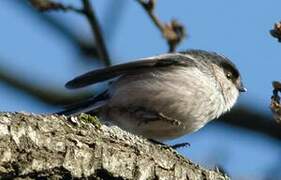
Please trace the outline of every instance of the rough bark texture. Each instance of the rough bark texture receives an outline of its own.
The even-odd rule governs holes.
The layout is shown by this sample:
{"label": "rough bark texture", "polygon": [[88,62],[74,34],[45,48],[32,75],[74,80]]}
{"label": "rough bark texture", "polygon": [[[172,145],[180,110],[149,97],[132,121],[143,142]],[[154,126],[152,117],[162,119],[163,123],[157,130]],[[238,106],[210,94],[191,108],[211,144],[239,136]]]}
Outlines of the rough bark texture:
{"label": "rough bark texture", "polygon": [[74,178],[107,179],[193,179],[204,179],[208,180],[219,179],[228,179],[228,177],[219,172],[207,170],[199,166],[184,158],[175,151],[170,148],[164,146],[156,145],[144,139],[123,131],[117,127],[109,127],[102,125],[92,117],[86,115],[77,117],[67,118],[63,116],[43,115],[37,115],[18,113],[0,113],[0,176],[3,178],[16,178],[20,179],[41,178],[59,179],[63,178],[68,179]]}

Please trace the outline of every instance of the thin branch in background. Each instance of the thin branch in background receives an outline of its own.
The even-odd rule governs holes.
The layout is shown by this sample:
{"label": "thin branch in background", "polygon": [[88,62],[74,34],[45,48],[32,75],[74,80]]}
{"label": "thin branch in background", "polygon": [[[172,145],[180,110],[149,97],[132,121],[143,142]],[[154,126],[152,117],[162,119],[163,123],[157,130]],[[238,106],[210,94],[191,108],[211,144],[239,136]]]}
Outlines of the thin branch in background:
{"label": "thin branch in background", "polygon": [[4,67],[0,66],[0,77],[1,83],[5,83],[12,87],[29,95],[48,105],[58,106],[65,106],[65,105],[74,103],[93,96],[94,95],[92,91],[82,92],[78,94],[75,95],[66,93],[67,92],[56,88],[50,84],[48,82],[46,87],[41,84],[37,84],[32,81],[27,80],[23,78],[25,76],[20,73],[19,72],[12,69],[8,69]]}
{"label": "thin branch in background", "polygon": [[[78,36],[76,35],[59,20],[56,18],[47,14],[41,13],[39,14],[32,9],[27,3],[21,0],[12,0],[14,1],[10,1],[10,3],[14,3],[15,6],[19,6],[29,13],[29,14],[33,15],[33,18],[36,18],[45,23],[45,25],[49,26],[57,32],[62,37],[76,47],[77,52],[78,50],[80,55],[89,57],[93,58],[97,58],[98,57],[96,48],[94,44],[94,43],[86,41],[82,39]],[[39,4],[35,5],[38,6],[38,5]]]}
{"label": "thin branch in background", "polygon": [[278,39],[278,42],[281,42],[281,22],[277,22],[279,23],[275,23],[273,28],[274,29],[270,30],[270,33],[273,37]]}
{"label": "thin branch in background", "polygon": [[183,25],[176,20],[172,20],[170,23],[166,24],[161,22],[159,18],[155,15],[154,11],[156,2],[156,0],[138,0],[136,1],[140,3],[145,10],[153,22],[156,26],[161,32],[163,36],[166,40],[168,44],[169,48],[169,52],[174,52],[179,43],[186,37],[186,31]]}
{"label": "thin branch in background", "polygon": [[93,8],[89,0],[82,0],[83,6],[83,10],[84,14],[89,22],[90,25],[96,41],[96,45],[99,56],[100,59],[103,60],[106,65],[109,66],[111,63],[109,55],[101,32],[100,26],[97,19]]}
{"label": "thin branch in background", "polygon": [[279,141],[280,143],[281,139],[281,126],[279,126],[276,122],[272,121],[272,117],[271,116],[261,112],[259,112],[256,110],[252,110],[249,108],[241,106],[239,106],[234,108],[229,112],[225,114],[216,121],[212,122],[215,123],[221,123],[235,127],[244,129],[249,130],[253,132],[262,134],[269,137]]}
{"label": "thin branch in background", "polygon": [[[93,96],[93,92],[82,92],[78,94],[68,94],[64,91],[62,91],[50,85],[46,87],[39,84],[34,84],[33,82],[23,79],[22,76],[17,73],[12,73],[12,71],[1,67],[0,65],[0,77],[1,81],[16,89],[25,93],[33,97],[46,104],[51,105],[61,105],[71,104],[75,102],[78,102],[89,97]],[[88,52],[91,57],[97,57],[97,51],[94,44],[89,42],[84,41],[75,35],[59,21],[54,18],[42,13],[38,14],[38,12],[35,17],[40,19],[48,25],[52,27],[59,33],[65,37],[65,39],[69,40],[75,45],[77,45],[84,55],[88,55]],[[40,11],[59,10],[67,11],[68,10],[73,11],[75,8],[76,10],[74,11],[83,13],[83,11],[70,6],[66,6],[61,4],[49,1],[43,0],[29,0],[30,4],[34,7]],[[11,1],[11,2],[21,6],[31,13],[35,14],[27,4],[26,2],[19,0]]]}
{"label": "thin branch in background", "polygon": [[28,0],[33,7],[40,11],[58,10],[69,11],[74,11],[78,13],[83,13],[81,9],[73,7],[74,6],[69,5],[65,5],[61,3],[52,1],[50,0]]}
{"label": "thin branch in background", "polygon": [[273,116],[274,118],[277,123],[281,123],[281,113],[280,96],[279,97],[278,92],[281,92],[281,83],[277,81],[275,81],[272,83],[273,87],[273,94],[271,98],[271,102],[270,107],[273,114]]}
{"label": "thin branch in background", "polygon": [[83,5],[83,8],[81,9],[73,7],[74,6],[67,5],[49,0],[28,0],[31,4],[32,6],[41,11],[60,10],[67,11],[71,11],[84,15],[87,19],[91,27],[92,31],[93,34],[95,38],[95,42],[99,58],[108,66],[111,64],[110,58],[105,44],[97,18],[96,18],[94,10],[89,0],[81,0]]}

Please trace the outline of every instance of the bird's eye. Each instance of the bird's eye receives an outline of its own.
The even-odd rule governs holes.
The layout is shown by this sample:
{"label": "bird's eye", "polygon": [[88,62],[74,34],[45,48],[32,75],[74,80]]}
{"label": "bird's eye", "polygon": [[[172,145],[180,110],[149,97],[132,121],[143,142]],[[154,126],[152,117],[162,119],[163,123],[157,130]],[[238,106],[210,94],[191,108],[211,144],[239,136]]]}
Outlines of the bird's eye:
{"label": "bird's eye", "polygon": [[232,79],[232,74],[229,72],[227,72],[226,75],[227,79]]}

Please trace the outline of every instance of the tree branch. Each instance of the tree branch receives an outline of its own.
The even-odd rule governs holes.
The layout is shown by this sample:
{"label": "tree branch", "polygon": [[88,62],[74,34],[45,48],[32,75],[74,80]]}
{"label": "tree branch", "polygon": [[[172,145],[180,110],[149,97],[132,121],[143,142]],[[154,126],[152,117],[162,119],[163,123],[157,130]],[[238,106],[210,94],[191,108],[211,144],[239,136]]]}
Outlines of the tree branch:
{"label": "tree branch", "polygon": [[279,23],[275,23],[273,28],[274,29],[270,30],[270,33],[273,37],[278,39],[278,42],[281,42],[281,22],[277,22]]}
{"label": "tree branch", "polygon": [[246,107],[239,106],[234,108],[229,112],[219,118],[220,119],[213,122],[216,123],[221,123],[233,126],[239,128],[247,129],[256,133],[259,133],[279,141],[281,140],[281,126],[272,120],[272,117],[263,113],[259,112],[256,110],[251,110]]}
{"label": "tree branch", "polygon": [[83,13],[83,11],[81,9],[74,7],[70,5],[65,5],[61,3],[52,1],[53,0],[28,0],[33,7],[40,11],[58,10],[69,11],[73,11],[79,13]]}
{"label": "tree branch", "polygon": [[108,67],[111,63],[110,58],[101,32],[100,26],[96,17],[95,14],[94,10],[89,0],[82,0],[83,4],[83,11],[90,25],[96,41],[96,45],[100,60],[101,59]]}
{"label": "tree branch", "polygon": [[271,98],[271,101],[270,108],[273,114],[273,118],[274,118],[276,122],[280,124],[281,122],[281,113],[280,96],[279,97],[278,92],[281,92],[281,83],[277,81],[275,81],[272,83],[273,87],[273,94]]}
{"label": "tree branch", "polygon": [[155,15],[154,11],[156,2],[156,0],[137,0],[138,3],[142,6],[149,16],[152,21],[158,29],[159,29],[163,36],[166,40],[169,47],[169,52],[174,52],[179,43],[185,38],[186,34],[186,32],[184,27],[182,24],[175,20],[172,20],[170,23],[166,24],[162,23],[159,18]]}
{"label": "tree branch", "polygon": [[64,91],[59,90],[49,84],[48,85],[48,86],[37,85],[33,82],[26,80],[22,78],[22,75],[13,73],[11,69],[9,71],[5,68],[0,66],[0,78],[1,82],[4,82],[11,86],[32,96],[40,100],[40,101],[50,105],[62,105],[71,104],[73,103],[89,97],[93,96],[93,93],[86,92],[75,95],[71,94],[73,95],[68,94]]}
{"label": "tree branch", "polygon": [[0,152],[1,156],[0,167],[0,177],[12,179],[18,177],[24,179],[37,178],[64,179],[81,178],[104,179],[206,179],[211,180],[220,179],[222,180],[230,178],[220,172],[207,170],[197,165],[186,159],[170,148],[153,144],[145,139],[136,136],[126,132],[116,127],[109,127],[99,124],[96,118],[84,114],[78,117],[72,117],[68,119],[64,116],[49,116],[25,114],[13,113],[0,113]]}
{"label": "tree branch", "polygon": [[89,0],[81,0],[83,5],[83,9],[76,8],[70,5],[65,5],[61,3],[56,2],[49,0],[28,0],[32,5],[32,6],[40,11],[60,10],[67,11],[71,11],[84,15],[88,21],[91,27],[92,32],[95,38],[95,42],[99,58],[108,66],[111,64],[111,61],[104,41],[98,21],[95,15],[94,9],[93,8]]}

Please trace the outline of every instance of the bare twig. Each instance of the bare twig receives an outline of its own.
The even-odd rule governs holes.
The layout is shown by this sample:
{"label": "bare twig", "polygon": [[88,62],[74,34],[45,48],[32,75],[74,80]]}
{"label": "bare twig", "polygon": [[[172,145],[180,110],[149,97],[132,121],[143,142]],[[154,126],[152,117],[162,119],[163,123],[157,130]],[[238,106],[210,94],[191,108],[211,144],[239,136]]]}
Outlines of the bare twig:
{"label": "bare twig", "polygon": [[279,42],[281,42],[281,22],[277,22],[279,23],[275,23],[273,28],[274,29],[270,30],[270,34],[274,37],[278,39]]}
{"label": "bare twig", "polygon": [[111,64],[110,58],[104,41],[99,24],[97,18],[96,18],[94,10],[89,0],[82,0],[83,6],[83,12],[88,20],[95,38],[96,42],[96,46],[99,56],[100,59],[104,61],[104,62],[107,66]]}
{"label": "bare twig", "polygon": [[[41,13],[39,14],[36,12],[34,10],[35,5],[31,7],[29,4],[24,1],[20,0],[19,0],[8,1],[15,7],[23,8],[26,12],[32,15],[32,18],[35,18],[41,21],[46,25],[50,27],[63,38],[73,45],[76,46],[75,49],[79,55],[86,56],[88,57],[97,59],[98,57],[97,51],[95,45],[91,40],[89,43],[89,41],[82,38],[78,35],[76,35],[74,31],[61,22],[61,19],[59,19],[49,14]],[[82,60],[89,61],[89,60],[90,59],[86,58]],[[110,28],[113,29],[115,28]]]}
{"label": "bare twig", "polygon": [[89,0],[81,0],[83,5],[83,9],[76,8],[70,5],[65,5],[61,3],[56,2],[49,0],[28,0],[32,5],[32,6],[41,11],[60,10],[67,11],[71,11],[84,15],[87,19],[91,27],[95,40],[97,50],[99,58],[104,62],[107,66],[111,64],[111,63],[105,43],[102,35],[100,27],[93,8]]}
{"label": "bare twig", "polygon": [[277,81],[275,81],[272,83],[273,87],[273,94],[271,98],[271,103],[270,107],[273,114],[273,116],[277,123],[281,123],[281,111],[280,98],[278,94],[278,92],[281,92],[281,83]]}
{"label": "bare twig", "polygon": [[70,5],[65,5],[61,3],[52,1],[53,0],[28,0],[31,4],[34,7],[38,10],[41,11],[58,10],[69,11],[73,11],[78,13],[82,13],[82,10],[78,8],[76,8]]}
{"label": "bare twig", "polygon": [[186,34],[186,32],[184,26],[177,21],[176,20],[172,20],[170,23],[166,24],[162,23],[159,18],[155,15],[154,11],[155,3],[156,5],[156,0],[137,0],[137,2],[139,2],[145,10],[153,22],[156,26],[161,32],[163,36],[166,40],[168,44],[169,48],[169,52],[174,52],[176,48],[177,45],[185,38]]}

